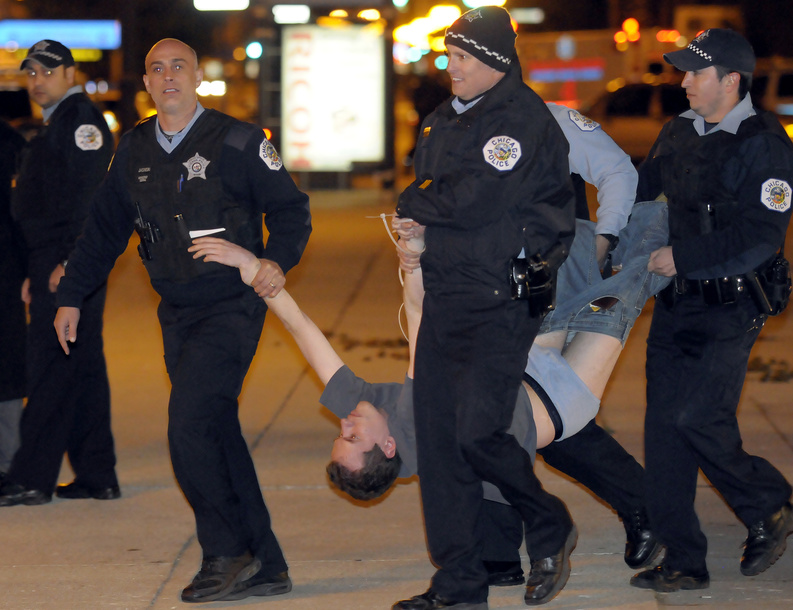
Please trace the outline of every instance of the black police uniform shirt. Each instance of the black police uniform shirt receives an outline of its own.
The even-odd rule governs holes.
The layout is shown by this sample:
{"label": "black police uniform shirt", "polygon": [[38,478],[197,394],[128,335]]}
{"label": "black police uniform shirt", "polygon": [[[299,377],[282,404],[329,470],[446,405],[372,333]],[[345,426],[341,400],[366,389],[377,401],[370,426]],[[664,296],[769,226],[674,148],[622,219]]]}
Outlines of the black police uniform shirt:
{"label": "black police uniform shirt", "polygon": [[[177,306],[202,306],[238,295],[250,289],[240,281],[237,269],[220,264],[194,260],[187,250],[193,238],[207,233],[239,244],[260,257],[277,262],[285,273],[299,261],[311,231],[311,222],[307,196],[299,191],[284,167],[278,154],[259,128],[209,109],[203,111],[178,145],[169,153],[162,149],[155,137],[156,120],[145,120],[122,138],[107,177],[97,192],[83,236],[70,260],[70,269],[58,293],[58,305],[79,307],[82,298],[109,273],[116,259],[124,250],[139,217],[156,228],[157,240],[149,245],[152,259],[145,261],[152,285],[165,302]],[[261,214],[269,232],[266,247],[262,244]]]}
{"label": "black police uniform shirt", "polygon": [[511,298],[508,281],[511,260],[524,250],[527,255],[545,254],[560,241],[569,249],[575,229],[575,198],[570,178],[567,142],[558,124],[540,98],[523,81],[517,64],[472,107],[459,115],[453,107],[453,100],[446,101],[425,120],[415,159],[416,180],[398,197],[397,214],[427,226],[425,237],[426,249],[421,258],[425,288],[428,293],[440,296],[474,296],[507,300]]}
{"label": "black police uniform shirt", "polygon": [[47,266],[50,272],[59,263],[67,259],[83,227],[93,194],[105,175],[113,153],[114,141],[106,122],[100,111],[79,88],[75,87],[59,103],[40,132],[32,138],[23,151],[12,204],[12,214],[22,230],[28,251],[35,257],[37,251],[46,250]]}
{"label": "black police uniform shirt", "polygon": [[751,99],[748,95],[713,129],[704,134],[704,120],[690,110],[673,119],[664,126],[647,159],[639,168],[640,179],[637,200],[654,199],[663,191],[668,200],[671,247],[678,276],[692,279],[708,279],[742,274],[767,264],[782,244],[790,220],[793,178],[793,145],[774,115],[752,107]]}

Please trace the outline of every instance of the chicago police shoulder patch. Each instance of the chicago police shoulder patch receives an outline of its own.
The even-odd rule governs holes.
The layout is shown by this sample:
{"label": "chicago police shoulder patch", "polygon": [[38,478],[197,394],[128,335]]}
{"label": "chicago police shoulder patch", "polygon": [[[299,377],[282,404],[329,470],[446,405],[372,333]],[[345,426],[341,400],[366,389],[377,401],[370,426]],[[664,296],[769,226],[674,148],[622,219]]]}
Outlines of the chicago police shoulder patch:
{"label": "chicago police shoulder patch", "polygon": [[271,170],[279,170],[283,164],[277,151],[265,136],[260,146],[259,156]]}
{"label": "chicago police shoulder patch", "polygon": [[773,178],[764,182],[761,188],[761,201],[768,209],[780,212],[785,212],[790,208],[792,195],[791,187],[787,181]]}
{"label": "chicago police shoulder patch", "polygon": [[201,178],[206,180],[206,169],[210,162],[210,161],[202,157],[198,152],[195,155],[182,164],[182,165],[186,167],[188,171],[188,181],[194,178]]}
{"label": "chicago police shoulder patch", "polygon": [[500,171],[507,171],[512,170],[521,157],[521,148],[518,141],[506,135],[490,137],[482,150],[485,161]]}
{"label": "chicago police shoulder patch", "polygon": [[568,111],[568,116],[573,123],[581,130],[586,132],[595,130],[601,125],[577,111],[572,109]]}
{"label": "chicago police shoulder patch", "polygon": [[82,124],[75,131],[75,142],[78,148],[85,151],[93,150],[97,150],[101,148],[103,144],[103,138],[101,130],[96,125],[90,124]]}

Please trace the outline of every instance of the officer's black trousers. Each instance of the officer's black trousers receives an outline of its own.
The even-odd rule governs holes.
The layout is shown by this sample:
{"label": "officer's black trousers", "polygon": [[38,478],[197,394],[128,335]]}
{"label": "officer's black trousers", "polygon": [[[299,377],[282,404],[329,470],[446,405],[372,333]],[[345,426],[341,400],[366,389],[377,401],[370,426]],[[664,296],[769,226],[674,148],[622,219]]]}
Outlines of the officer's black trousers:
{"label": "officer's black trousers", "polygon": [[534,473],[529,455],[507,431],[511,423],[529,348],[539,326],[539,320],[530,318],[526,301],[503,301],[438,297],[428,293],[424,298],[423,315],[417,341],[414,389],[417,446],[423,509],[430,554],[438,568],[431,587],[445,598],[460,602],[481,602],[487,598],[487,578],[482,562],[482,536],[480,514],[483,502],[482,480],[490,481],[520,513],[527,529],[539,533],[534,543],[539,552],[548,557],[562,547],[572,525],[567,509],[560,500],[544,491]]}
{"label": "officer's black trousers", "polygon": [[665,563],[677,570],[703,570],[706,566],[707,541],[701,529],[694,507],[699,467],[744,524],[748,526],[778,510],[790,497],[791,487],[779,471],[763,458],[750,455],[744,451],[736,414],[750,352],[764,321],[750,297],[742,297],[734,304],[707,306],[697,295],[684,295],[671,304],[659,297],[656,302],[648,340],[647,359],[647,411],[645,421],[645,457],[647,506],[653,531],[667,548]]}
{"label": "officer's black trousers", "polygon": [[28,327],[26,368],[28,401],[22,416],[20,428],[21,444],[14,458],[9,475],[11,480],[28,488],[52,494],[57,482],[64,453],[68,453],[76,481],[91,487],[103,488],[117,485],[114,446],[110,423],[110,392],[103,349],[102,328],[106,289],[105,284],[86,299],[82,307],[77,342],[70,344],[70,356],[65,354],[57,340],[53,324],[56,312],[55,294],[48,290],[49,273],[56,265],[40,265],[39,273],[31,273],[31,287],[30,322]]}
{"label": "officer's black trousers", "polygon": [[[607,432],[593,419],[580,431],[567,439],[553,443],[537,451],[548,465],[578,481],[614,508],[622,518],[644,507],[644,471],[641,465]],[[484,502],[484,549],[483,558],[488,561],[520,561],[519,548],[523,541],[522,523],[516,511],[505,505],[495,502]],[[544,558],[533,550],[534,533],[528,530],[525,534],[528,554],[532,560]]]}
{"label": "officer's black trousers", "polygon": [[175,477],[195,514],[197,535],[205,557],[237,556],[249,551],[261,559],[263,568],[269,575],[288,569],[282,552],[273,532],[252,460],[239,423],[237,399],[260,338],[266,311],[264,304],[252,290],[243,296],[202,307],[175,307],[161,303],[158,313],[163,332],[166,367],[172,384],[169,406],[168,440]]}

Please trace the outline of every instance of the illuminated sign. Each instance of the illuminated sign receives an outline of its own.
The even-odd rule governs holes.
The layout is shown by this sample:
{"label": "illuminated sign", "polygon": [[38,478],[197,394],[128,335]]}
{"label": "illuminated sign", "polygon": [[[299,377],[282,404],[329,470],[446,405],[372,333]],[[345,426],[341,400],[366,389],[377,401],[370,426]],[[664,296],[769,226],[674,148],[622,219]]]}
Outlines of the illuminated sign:
{"label": "illuminated sign", "polygon": [[0,25],[0,46],[8,50],[16,47],[26,49],[42,39],[55,40],[72,49],[96,49],[109,50],[118,49],[121,45],[121,25],[119,21],[111,20],[1,20]]}
{"label": "illuminated sign", "polygon": [[337,29],[306,25],[283,27],[282,43],[282,130],[280,151],[288,168],[294,171],[351,171],[353,162],[382,162],[385,157],[385,44],[381,30],[368,26],[351,26]]}
{"label": "illuminated sign", "polygon": [[529,77],[530,81],[550,83],[554,82],[585,81],[597,81],[604,78],[605,68],[605,61],[601,58],[587,58],[568,61],[557,61],[529,62]]}

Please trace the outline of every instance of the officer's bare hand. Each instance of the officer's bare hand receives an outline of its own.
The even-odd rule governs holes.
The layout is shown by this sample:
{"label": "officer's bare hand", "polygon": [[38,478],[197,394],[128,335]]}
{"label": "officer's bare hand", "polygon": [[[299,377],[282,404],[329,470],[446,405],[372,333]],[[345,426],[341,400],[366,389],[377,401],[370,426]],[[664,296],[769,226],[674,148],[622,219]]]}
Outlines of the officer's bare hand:
{"label": "officer's bare hand", "polygon": [[193,245],[188,248],[188,252],[193,253],[193,259],[204,257],[204,262],[216,262],[238,268],[243,282],[250,285],[262,265],[253,253],[238,245],[223,239],[210,237],[202,237],[193,240]]}
{"label": "officer's bare hand", "polygon": [[285,276],[280,266],[275,262],[268,259],[259,259],[261,267],[250,284],[259,296],[263,298],[272,297],[278,294],[285,284]]}
{"label": "officer's bare hand", "polygon": [[647,267],[648,271],[666,277],[672,277],[677,274],[671,246],[664,246],[651,253],[649,259]]}
{"label": "officer's bare hand", "polygon": [[392,230],[398,234],[401,239],[423,238],[425,226],[411,219],[394,216],[391,222]]}
{"label": "officer's bare hand", "polygon": [[21,287],[20,298],[26,305],[30,305],[31,301],[30,284],[30,278],[26,278],[23,282]]}
{"label": "officer's bare hand", "polygon": [[54,325],[59,342],[64,352],[68,355],[70,351],[67,343],[74,343],[77,338],[77,329],[80,317],[80,312],[79,308],[71,307],[60,307],[56,314]]}
{"label": "officer's bare hand", "polygon": [[49,278],[49,290],[52,294],[56,292],[61,279],[65,273],[65,269],[62,264],[58,264],[52,272]]}
{"label": "officer's bare hand", "polygon": [[605,264],[612,243],[602,235],[595,235],[596,257],[598,264],[598,268],[602,269]]}

